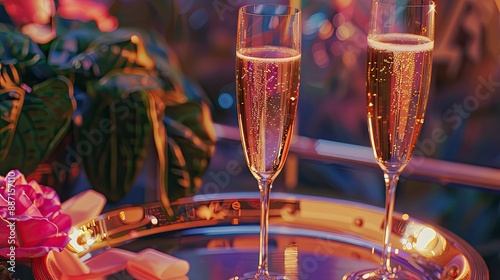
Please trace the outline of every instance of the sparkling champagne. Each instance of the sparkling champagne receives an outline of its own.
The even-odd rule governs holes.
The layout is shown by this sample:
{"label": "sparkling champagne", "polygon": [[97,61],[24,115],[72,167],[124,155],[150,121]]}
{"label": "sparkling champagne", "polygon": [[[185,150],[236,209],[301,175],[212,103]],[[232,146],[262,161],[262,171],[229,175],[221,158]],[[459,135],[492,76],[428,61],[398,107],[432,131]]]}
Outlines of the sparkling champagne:
{"label": "sparkling champagne", "polygon": [[410,159],[424,121],[425,110],[428,97],[431,73],[433,42],[426,37],[407,34],[386,34],[368,38],[367,79],[367,88],[368,126],[375,157],[383,169],[387,171],[402,171]]}
{"label": "sparkling champagne", "polygon": [[253,175],[259,180],[265,178],[274,179],[282,168],[287,156],[296,115],[298,100],[300,77],[300,53],[292,49],[277,47],[264,47],[242,49],[237,52],[236,66],[238,115],[243,147],[248,165]]}

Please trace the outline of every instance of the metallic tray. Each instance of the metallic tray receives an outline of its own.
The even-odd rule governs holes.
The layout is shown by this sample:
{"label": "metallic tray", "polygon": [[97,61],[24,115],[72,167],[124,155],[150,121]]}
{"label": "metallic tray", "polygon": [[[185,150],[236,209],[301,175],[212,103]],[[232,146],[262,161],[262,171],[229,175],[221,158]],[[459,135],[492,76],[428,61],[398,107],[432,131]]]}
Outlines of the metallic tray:
{"label": "metallic tray", "polygon": [[[258,257],[260,208],[257,193],[225,193],[214,195],[201,195],[177,201],[172,204],[173,213],[167,213],[160,203],[126,207],[103,214],[93,220],[79,226],[82,234],[79,239],[83,245],[77,250],[83,259],[91,258],[107,248],[118,247],[137,252],[146,248],[152,248],[186,260],[190,263],[189,279],[227,279],[256,269]],[[285,274],[291,279],[342,279],[347,272],[378,266],[383,231],[383,209],[347,201],[309,196],[271,193],[269,252],[269,266],[271,271]],[[395,213],[391,240],[393,252],[393,263],[422,275],[422,279],[460,279],[485,280],[489,279],[488,269],[483,259],[471,246],[454,234],[440,227],[422,222],[405,214]]]}

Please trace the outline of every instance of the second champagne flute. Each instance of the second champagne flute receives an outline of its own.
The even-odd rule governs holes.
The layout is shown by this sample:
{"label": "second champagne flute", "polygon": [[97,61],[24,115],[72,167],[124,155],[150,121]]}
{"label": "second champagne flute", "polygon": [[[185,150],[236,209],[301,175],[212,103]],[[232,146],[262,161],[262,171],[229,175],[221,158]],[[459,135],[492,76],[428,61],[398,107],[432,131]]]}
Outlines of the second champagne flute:
{"label": "second champagne flute", "polygon": [[373,0],[371,8],[368,37],[368,52],[366,82],[368,128],[375,157],[384,174],[386,189],[386,195],[383,244],[379,268],[357,271],[346,275],[344,279],[355,280],[402,279],[413,280],[427,279],[429,277],[409,267],[403,267],[391,259],[391,244],[392,220],[396,188],[400,174],[410,160],[423,124],[430,86],[434,40],[434,28],[435,4],[426,0],[410,0],[406,1],[388,0]]}
{"label": "second champagne flute", "polygon": [[259,259],[257,271],[235,279],[287,279],[282,275],[271,275],[268,271],[268,253],[269,199],[272,183],[283,167],[289,150],[295,120],[298,101],[300,77],[301,47],[300,10],[284,5],[270,5],[262,4],[245,6],[240,8],[238,16],[236,55],[236,74],[238,119],[243,149],[249,169],[258,182],[260,193],[260,205],[261,209]]}

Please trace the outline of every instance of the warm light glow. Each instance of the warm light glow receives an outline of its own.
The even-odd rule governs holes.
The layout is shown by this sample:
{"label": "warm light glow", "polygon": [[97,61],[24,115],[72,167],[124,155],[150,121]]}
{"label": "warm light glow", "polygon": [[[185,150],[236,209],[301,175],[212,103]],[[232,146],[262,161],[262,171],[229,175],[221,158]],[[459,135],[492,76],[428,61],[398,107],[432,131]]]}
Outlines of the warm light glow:
{"label": "warm light glow", "polygon": [[433,1],[430,5],[430,8],[429,13],[436,13],[436,8],[435,10],[436,6],[434,2]]}
{"label": "warm light glow", "polygon": [[337,0],[336,3],[339,7],[339,9],[343,9],[349,6],[352,2],[352,0]]}
{"label": "warm light glow", "polygon": [[444,252],[446,245],[446,240],[437,232],[432,228],[423,225],[410,222],[407,226],[405,231],[401,240],[402,248],[407,251],[411,251],[413,250],[418,251],[421,255],[428,256],[433,256],[442,254]]}
{"label": "warm light glow", "polygon": [[79,20],[85,22],[92,20],[96,22],[100,30],[104,32],[110,32],[118,28],[118,20],[113,16],[109,14],[108,7],[104,4],[98,1],[90,0],[59,0],[59,6],[57,12],[61,17],[70,19],[74,19]]}
{"label": "warm light glow", "polygon": [[210,208],[204,205],[202,206],[200,206],[196,211],[197,216],[201,219],[203,219],[210,220],[212,216],[213,212],[213,210],[209,209]]}
{"label": "warm light glow", "polygon": [[352,37],[352,36],[355,32],[355,28],[351,22],[345,22],[345,23],[338,27],[335,33],[337,38],[341,41],[343,41],[347,40]]}
{"label": "warm light glow", "polygon": [[55,10],[55,7],[53,1],[35,1],[36,9],[34,17],[34,23],[45,24],[49,24],[51,20]]}
{"label": "warm light glow", "polygon": [[132,35],[130,39],[132,43],[136,45],[137,47],[137,53],[135,57],[131,55],[127,58],[132,62],[136,59],[137,63],[148,69],[153,69],[155,65],[155,63],[153,59],[149,56],[147,52],[143,41],[140,37],[136,35]]}
{"label": "warm light glow", "polygon": [[297,244],[295,243],[289,243],[291,244],[287,245],[284,251],[284,265],[285,275],[289,276],[291,278],[296,279],[297,276],[298,278],[298,251]]}
{"label": "warm light glow", "polygon": [[436,241],[437,234],[433,229],[426,227],[422,229],[422,230],[418,236],[417,240],[414,245],[414,247],[418,250],[424,250],[435,243]]}
{"label": "warm light glow", "polygon": [[36,23],[31,23],[23,26],[22,25],[21,32],[23,33],[30,37],[31,39],[37,43],[42,44],[48,43],[50,41],[55,38],[56,34],[54,29],[50,26]]}
{"label": "warm light glow", "polygon": [[119,216],[122,221],[125,221],[126,218],[125,213],[124,211],[120,211]]}
{"label": "warm light glow", "polygon": [[51,16],[50,11],[49,11],[40,10],[36,12],[34,16],[35,20],[35,22],[42,24],[48,24],[50,21],[52,14]]}
{"label": "warm light glow", "polygon": [[98,27],[101,31],[108,32],[114,31],[114,30],[118,28],[118,20],[114,17],[111,17],[103,19],[99,21],[98,22]]}
{"label": "warm light glow", "polygon": [[68,244],[73,250],[71,251],[74,251],[78,253],[84,250],[85,250],[85,248],[79,244],[78,240],[79,240],[80,235],[84,234],[83,233],[83,231],[79,229],[73,228],[74,229],[70,230],[70,235],[69,233],[70,240]]}
{"label": "warm light glow", "polygon": [[407,214],[403,214],[402,217],[403,220],[405,221],[409,219],[409,215]]}
{"label": "warm light glow", "polygon": [[329,38],[333,35],[334,31],[334,30],[333,26],[331,22],[327,20],[325,20],[319,29],[319,38],[323,40],[325,40]]}

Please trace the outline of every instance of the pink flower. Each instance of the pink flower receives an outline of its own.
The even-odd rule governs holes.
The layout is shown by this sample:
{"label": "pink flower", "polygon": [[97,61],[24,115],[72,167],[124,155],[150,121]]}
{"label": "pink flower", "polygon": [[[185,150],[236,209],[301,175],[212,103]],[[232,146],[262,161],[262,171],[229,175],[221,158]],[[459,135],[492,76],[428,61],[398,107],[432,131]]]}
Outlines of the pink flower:
{"label": "pink flower", "polygon": [[10,172],[4,177],[0,176],[0,256],[8,259],[15,255],[15,258],[33,258],[46,255],[51,250],[56,250],[61,251],[69,241],[68,232],[71,227],[71,220],[69,216],[61,213],[61,204],[58,196],[52,188],[40,185],[34,181],[27,182],[23,174],[16,170]]}

